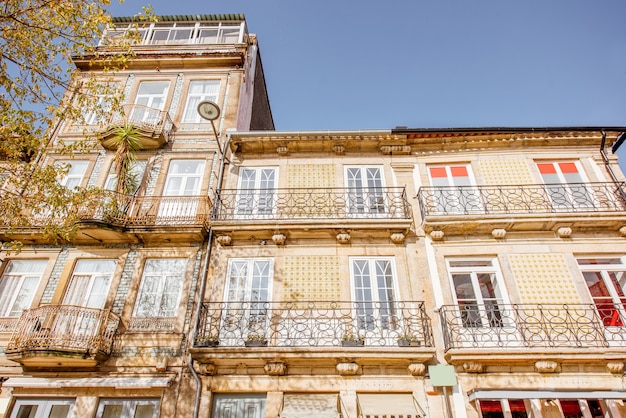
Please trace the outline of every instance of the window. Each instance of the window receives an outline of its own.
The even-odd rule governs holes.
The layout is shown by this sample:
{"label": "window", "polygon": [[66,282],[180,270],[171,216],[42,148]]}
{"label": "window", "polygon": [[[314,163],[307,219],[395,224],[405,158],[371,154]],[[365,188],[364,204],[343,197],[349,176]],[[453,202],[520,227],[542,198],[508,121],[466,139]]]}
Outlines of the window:
{"label": "window", "polygon": [[578,167],[577,162],[569,161],[564,162],[547,162],[537,163],[537,167],[546,186],[547,192],[552,203],[554,209],[573,209],[579,207],[594,207],[593,195],[587,188],[582,174]]}
{"label": "window", "polygon": [[96,417],[101,418],[157,418],[159,411],[159,399],[100,399]]}
{"label": "window", "polygon": [[450,213],[465,213],[473,211],[481,211],[482,207],[478,189],[473,187],[467,187],[475,184],[471,175],[470,166],[465,164],[460,164],[456,165],[429,166],[428,171],[431,185],[436,188],[430,196],[431,206],[435,212]]}
{"label": "window", "polygon": [[241,168],[239,175],[239,184],[237,200],[237,215],[245,215],[264,216],[268,217],[273,216],[275,209],[275,200],[277,177],[277,168],[257,167],[259,168]]}
{"label": "window", "polygon": [[0,280],[0,317],[16,317],[20,315],[22,311],[30,306],[36,289],[41,279],[47,263],[45,260],[10,260],[7,264],[6,268]]}
{"label": "window", "polygon": [[216,393],[213,398],[213,405],[211,417],[218,418],[264,418],[266,415],[266,394],[222,394]]}
{"label": "window", "polygon": [[386,212],[385,204],[384,185],[382,167],[345,167],[345,178],[348,189],[348,212],[351,214],[381,214]]}
{"label": "window", "polygon": [[[170,163],[163,194],[165,196],[199,196],[202,184],[202,179],[205,167],[205,160],[172,160]],[[185,198],[169,199],[162,199],[159,208],[158,217],[164,220],[169,219],[171,222],[177,219],[186,219],[190,218],[194,219],[198,209],[198,199]]]}
{"label": "window", "polygon": [[81,306],[100,309],[104,307],[112,278],[116,265],[116,260],[106,259],[79,259],[76,263],[67,289],[64,297],[63,304]]}
{"label": "window", "polygon": [[168,25],[163,25],[155,26],[152,31],[151,44],[179,44],[186,43],[190,38],[195,28],[195,24],[187,24],[175,23]]}
{"label": "window", "polygon": [[578,258],[578,264],[602,322],[606,326],[624,326],[626,315],[626,265],[622,257],[616,257],[614,258]]}
{"label": "window", "polygon": [[69,189],[73,189],[80,186],[86,173],[87,169],[89,165],[89,161],[72,160],[70,161],[60,161],[55,164],[63,165],[67,168],[67,172],[59,178],[59,183]]}
{"label": "window", "polygon": [[54,399],[16,399],[10,418],[73,418],[74,400]]}
{"label": "window", "polygon": [[134,310],[134,316],[139,317],[176,317],[187,263],[186,259],[147,259],[145,264],[141,282],[141,285]]}
{"label": "window", "polygon": [[194,123],[209,122],[202,118],[201,118],[197,110],[198,103],[202,101],[208,100],[213,102],[217,102],[220,84],[219,80],[198,80],[194,81],[191,81],[187,98],[187,102],[184,113],[182,123]]}
{"label": "window", "polygon": [[[129,194],[135,194],[141,185],[147,163],[145,160],[134,160],[131,164],[128,174],[129,182],[129,190],[124,191]],[[106,179],[104,187],[105,190],[115,191],[117,186],[117,176],[115,173],[115,164],[112,164]]]}
{"label": "window", "polygon": [[449,272],[455,292],[455,296],[463,326],[468,328],[477,327],[504,327],[502,315],[502,305],[504,301],[504,290],[501,286],[496,261],[488,259],[475,259],[473,260],[447,260]]}
{"label": "window", "polygon": [[376,331],[396,329],[399,325],[396,311],[395,278],[393,259],[389,258],[352,258],[350,265],[352,279],[354,300],[357,304],[357,330]]}
{"label": "window", "polygon": [[[221,339],[238,338],[246,337],[251,334],[265,335],[268,319],[266,302],[271,301],[271,290],[273,274],[273,258],[259,258],[257,259],[229,259],[226,288],[225,301],[227,306],[224,317]],[[231,340],[232,346],[236,340]]]}
{"label": "window", "polygon": [[149,82],[141,82],[138,89],[135,100],[135,104],[140,106],[134,106],[129,119],[134,123],[157,124],[160,120],[160,113],[164,108],[169,88],[169,81],[151,81]]}
{"label": "window", "polygon": [[[527,418],[528,415],[524,400],[518,399],[503,399],[499,400],[479,400],[480,411],[482,415],[482,418],[503,418],[507,417],[516,418]],[[505,415],[505,411],[510,414]]]}

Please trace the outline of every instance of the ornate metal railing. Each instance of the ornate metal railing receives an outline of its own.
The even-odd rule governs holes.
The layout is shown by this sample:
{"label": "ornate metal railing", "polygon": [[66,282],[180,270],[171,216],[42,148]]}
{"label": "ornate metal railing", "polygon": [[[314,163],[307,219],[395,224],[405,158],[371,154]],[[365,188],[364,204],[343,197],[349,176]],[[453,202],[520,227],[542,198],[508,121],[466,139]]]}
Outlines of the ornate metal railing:
{"label": "ornate metal railing", "polygon": [[417,197],[419,201],[422,219],[430,215],[445,215],[518,214],[580,212],[607,212],[626,211],[624,184],[606,183],[568,183],[565,184],[527,185],[469,186],[431,187],[420,187]]}
{"label": "ornate metal railing", "polygon": [[105,124],[107,128],[120,125],[129,124],[143,131],[158,133],[164,136],[165,142],[169,142],[170,135],[173,127],[173,123],[167,111],[136,104],[127,104],[122,106],[122,112],[114,113],[111,117]]}
{"label": "ornate metal railing", "polygon": [[218,345],[227,347],[257,345],[266,345],[276,347],[322,347],[347,345],[356,346],[391,346],[406,345],[428,347],[433,345],[430,321],[425,312],[424,302],[408,302],[372,303],[308,301],[283,303],[259,302],[202,303],[198,333],[194,342],[197,347]]}
{"label": "ornate metal railing", "polygon": [[567,348],[626,346],[626,319],[624,307],[614,306],[610,308],[604,307],[599,311],[594,305],[524,304],[507,305],[494,303],[489,305],[464,304],[459,306],[453,305],[441,306],[440,313],[446,350],[457,348],[487,348],[491,349],[534,348],[552,348],[556,347]]}
{"label": "ornate metal railing", "polygon": [[116,226],[125,227],[173,226],[208,226],[211,209],[210,199],[206,196],[158,196],[136,197],[119,194],[112,192],[105,192],[102,198],[91,204],[86,204],[80,208],[80,218],[84,221],[101,222]]}
{"label": "ornate metal railing", "polygon": [[333,219],[377,219],[408,220],[412,218],[410,205],[406,197],[405,189],[400,187],[396,188],[381,187],[379,188],[301,188],[277,189],[253,189],[249,190],[225,189],[219,191],[213,215],[213,220],[241,220],[274,219],[279,220],[318,219],[322,220]]}
{"label": "ornate metal railing", "polygon": [[118,327],[120,319],[117,315],[107,310],[69,305],[47,305],[24,311],[19,319],[17,326],[6,348],[6,354],[13,354],[22,352],[45,351],[76,352],[93,354],[102,353],[106,355],[110,354],[114,335]]}

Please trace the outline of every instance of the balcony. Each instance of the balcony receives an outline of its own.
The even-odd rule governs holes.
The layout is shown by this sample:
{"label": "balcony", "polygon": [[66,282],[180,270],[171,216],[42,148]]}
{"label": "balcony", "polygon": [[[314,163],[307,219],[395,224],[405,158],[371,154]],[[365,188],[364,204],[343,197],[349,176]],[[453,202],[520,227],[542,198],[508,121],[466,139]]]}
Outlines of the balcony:
{"label": "balcony", "polygon": [[304,301],[300,302],[246,302],[218,303],[206,302],[202,304],[198,331],[192,351],[199,361],[227,365],[238,359],[246,359],[252,362],[279,357],[296,368],[316,363],[321,367],[335,367],[336,359],[348,356],[355,359],[361,364],[407,364],[411,361],[425,361],[432,358],[434,351],[430,320],[426,314],[423,302],[351,302]]}
{"label": "balcony", "polygon": [[5,231],[7,238],[18,239],[28,242],[46,241],[41,235],[43,227],[53,221],[56,216],[76,216],[79,222],[76,234],[71,241],[77,243],[112,242],[122,243],[157,242],[164,240],[168,242],[202,242],[209,228],[209,219],[212,205],[208,196],[154,196],[138,197],[119,194],[106,190],[103,194],[77,208],[66,208],[63,214],[53,214],[46,211],[30,218],[30,224],[21,227],[17,227],[9,232]]}
{"label": "balcony", "polygon": [[420,187],[417,197],[419,202],[424,229],[427,233],[436,230],[454,233],[471,231],[478,232],[489,232],[496,228],[503,228],[508,231],[555,230],[565,225],[579,231],[594,230],[604,227],[617,231],[626,221],[626,194],[623,184],[607,183],[568,183],[564,184],[430,187]]}
{"label": "balcony", "polygon": [[320,230],[325,229],[335,230],[348,229],[359,230],[406,231],[411,227],[413,219],[410,205],[404,188],[372,188],[368,189],[346,188],[325,188],[253,189],[242,190],[232,189],[224,189],[219,191],[212,218],[212,225],[215,230],[262,230],[289,229],[292,234],[312,229]]}
{"label": "balcony", "polygon": [[174,125],[168,113],[169,112],[137,104],[127,104],[122,106],[122,111],[114,114],[97,128],[97,135],[103,147],[107,149],[113,150],[117,149],[116,132],[117,128],[127,126],[131,126],[137,130],[140,140],[140,146],[139,150],[148,150],[161,148],[169,141]]}
{"label": "balcony", "polygon": [[498,362],[530,360],[535,361],[539,353],[552,358],[583,358],[590,362],[589,356],[595,360],[606,358],[626,358],[624,351],[626,344],[626,315],[623,307],[605,304],[600,311],[592,304],[569,305],[549,304],[493,304],[486,305],[468,304],[459,306],[447,305],[441,307],[440,312],[446,355],[449,360],[464,361],[470,359],[481,359],[485,362]]}
{"label": "balcony", "polygon": [[111,353],[113,337],[118,327],[120,320],[118,316],[108,310],[69,305],[48,305],[24,311],[18,321],[17,325],[6,349],[7,358],[17,362],[26,368],[65,368],[78,369],[95,367],[108,358]]}

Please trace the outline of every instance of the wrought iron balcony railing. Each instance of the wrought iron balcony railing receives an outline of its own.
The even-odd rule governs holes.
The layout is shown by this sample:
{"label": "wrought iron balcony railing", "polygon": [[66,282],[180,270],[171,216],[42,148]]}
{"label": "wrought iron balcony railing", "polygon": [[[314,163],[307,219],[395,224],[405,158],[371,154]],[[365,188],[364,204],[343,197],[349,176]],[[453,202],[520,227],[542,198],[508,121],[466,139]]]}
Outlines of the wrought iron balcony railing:
{"label": "wrought iron balcony railing", "polygon": [[229,303],[202,303],[198,333],[194,342],[196,347],[211,346],[216,345],[230,347],[257,345],[266,345],[272,347],[327,347],[347,345],[354,346],[392,346],[405,345],[425,347],[433,347],[430,321],[425,312],[424,302],[336,302],[314,301],[281,303],[265,302],[238,302]]}
{"label": "wrought iron balcony railing", "polygon": [[411,210],[404,188],[393,188],[382,187],[378,188],[325,188],[255,189],[224,189],[219,192],[213,217],[215,221],[236,220],[259,220],[264,219],[287,220],[310,220],[314,219],[323,220],[374,219],[407,220],[412,219]]}
{"label": "wrought iron balcony railing", "polygon": [[129,125],[135,128],[139,131],[140,147],[143,149],[151,149],[158,148],[169,142],[174,125],[167,111],[162,110],[138,104],[127,104],[122,106],[122,111],[113,113],[109,119],[102,122],[99,128],[101,132],[101,142],[104,147],[110,149],[117,149],[117,143],[114,139],[115,135],[114,129],[120,126]]}
{"label": "wrought iron balcony railing", "polygon": [[119,227],[148,227],[171,226],[208,226],[211,209],[210,199],[206,196],[155,196],[137,197],[119,194],[112,192],[106,192],[103,198],[92,204],[87,204],[80,208],[80,218],[84,221],[100,222]]}
{"label": "wrought iron balcony railing", "polygon": [[566,184],[526,185],[472,186],[426,187],[419,188],[418,197],[422,219],[429,216],[446,215],[528,214],[586,212],[609,212],[626,211],[626,193],[622,184],[606,183],[568,183]]}
{"label": "wrought iron balcony railing", "polygon": [[107,310],[69,305],[47,305],[36,308],[25,310],[20,317],[6,349],[7,354],[17,354],[25,352],[46,352],[51,351],[71,353],[100,354],[110,355],[113,341],[113,337],[117,330],[120,319],[117,315]]}
{"label": "wrought iron balcony railing", "polygon": [[440,312],[446,350],[458,348],[512,349],[517,348],[566,348],[626,346],[626,318],[624,307],[604,305],[600,310],[593,305],[525,304],[506,305],[493,303],[484,305],[472,304],[442,306]]}

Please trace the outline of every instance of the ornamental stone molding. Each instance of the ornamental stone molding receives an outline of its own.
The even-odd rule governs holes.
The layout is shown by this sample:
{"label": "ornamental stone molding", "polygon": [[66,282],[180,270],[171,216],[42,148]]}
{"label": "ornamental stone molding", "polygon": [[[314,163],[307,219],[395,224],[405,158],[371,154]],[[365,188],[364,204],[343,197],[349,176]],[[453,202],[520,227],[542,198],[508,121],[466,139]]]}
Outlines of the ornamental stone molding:
{"label": "ornamental stone molding", "polygon": [[229,235],[221,235],[216,238],[219,245],[220,244],[222,246],[230,246],[232,242],[232,237]]}
{"label": "ornamental stone molding", "polygon": [[444,232],[440,230],[434,230],[430,232],[430,234],[431,238],[435,241],[439,241],[443,240],[444,234]]}
{"label": "ornamental stone molding", "polygon": [[472,362],[467,362],[463,363],[462,367],[465,372],[470,373],[480,373],[482,372],[484,367],[481,363],[470,361]]}
{"label": "ornamental stone molding", "polygon": [[422,363],[412,363],[408,365],[407,369],[409,373],[413,376],[424,376],[426,371],[426,366]]}
{"label": "ornamental stone molding", "polygon": [[411,152],[411,147],[407,145],[383,145],[381,146],[380,147],[380,152],[385,155],[392,155],[390,154],[399,155],[409,155]]}
{"label": "ornamental stone molding", "polygon": [[335,144],[333,147],[333,151],[334,151],[336,155],[344,155],[345,151],[345,146],[341,144]]}
{"label": "ornamental stone molding", "polygon": [[337,373],[343,376],[356,375],[359,371],[359,367],[357,363],[353,362],[341,362],[336,365],[336,369]]}
{"label": "ornamental stone molding", "polygon": [[265,373],[271,376],[281,376],[286,374],[287,368],[286,364],[283,362],[278,361],[274,362],[268,362],[264,367]]}
{"label": "ornamental stone molding", "polygon": [[492,230],[492,236],[497,239],[504,239],[507,233],[505,229],[501,228],[497,228]]}
{"label": "ornamental stone molding", "polygon": [[553,361],[544,360],[540,360],[540,361],[535,362],[535,368],[537,372],[544,373],[553,373],[557,371],[559,365],[557,362]]}
{"label": "ornamental stone molding", "polygon": [[215,374],[216,370],[216,366],[212,363],[194,363],[195,367],[195,369],[199,374],[203,375],[207,375],[211,376]]}
{"label": "ornamental stone molding", "polygon": [[608,371],[613,374],[623,374],[624,372],[624,363],[622,362],[608,362],[606,366]]}
{"label": "ornamental stone molding", "polygon": [[619,230],[619,233],[622,235],[620,236],[626,237],[626,226],[622,226]]}
{"label": "ornamental stone molding", "polygon": [[272,237],[272,241],[277,245],[284,245],[286,241],[286,235],[282,234],[283,233],[277,233],[279,234],[274,234]]}
{"label": "ornamental stone molding", "polygon": [[168,362],[168,357],[158,357],[156,363],[155,368],[157,372],[164,372],[167,370]]}
{"label": "ornamental stone molding", "polygon": [[351,237],[349,233],[345,232],[340,232],[336,237],[337,241],[341,244],[346,244],[350,243],[350,241]]}
{"label": "ornamental stone molding", "polygon": [[276,148],[276,152],[281,156],[287,156],[289,153],[289,148],[285,145],[280,145]]}
{"label": "ornamental stone molding", "polygon": [[401,244],[404,242],[405,238],[405,234],[401,232],[395,232],[390,235],[390,240],[395,244]]}
{"label": "ornamental stone molding", "polygon": [[567,238],[571,237],[572,231],[573,230],[569,227],[562,227],[557,229],[557,235],[561,238]]}

